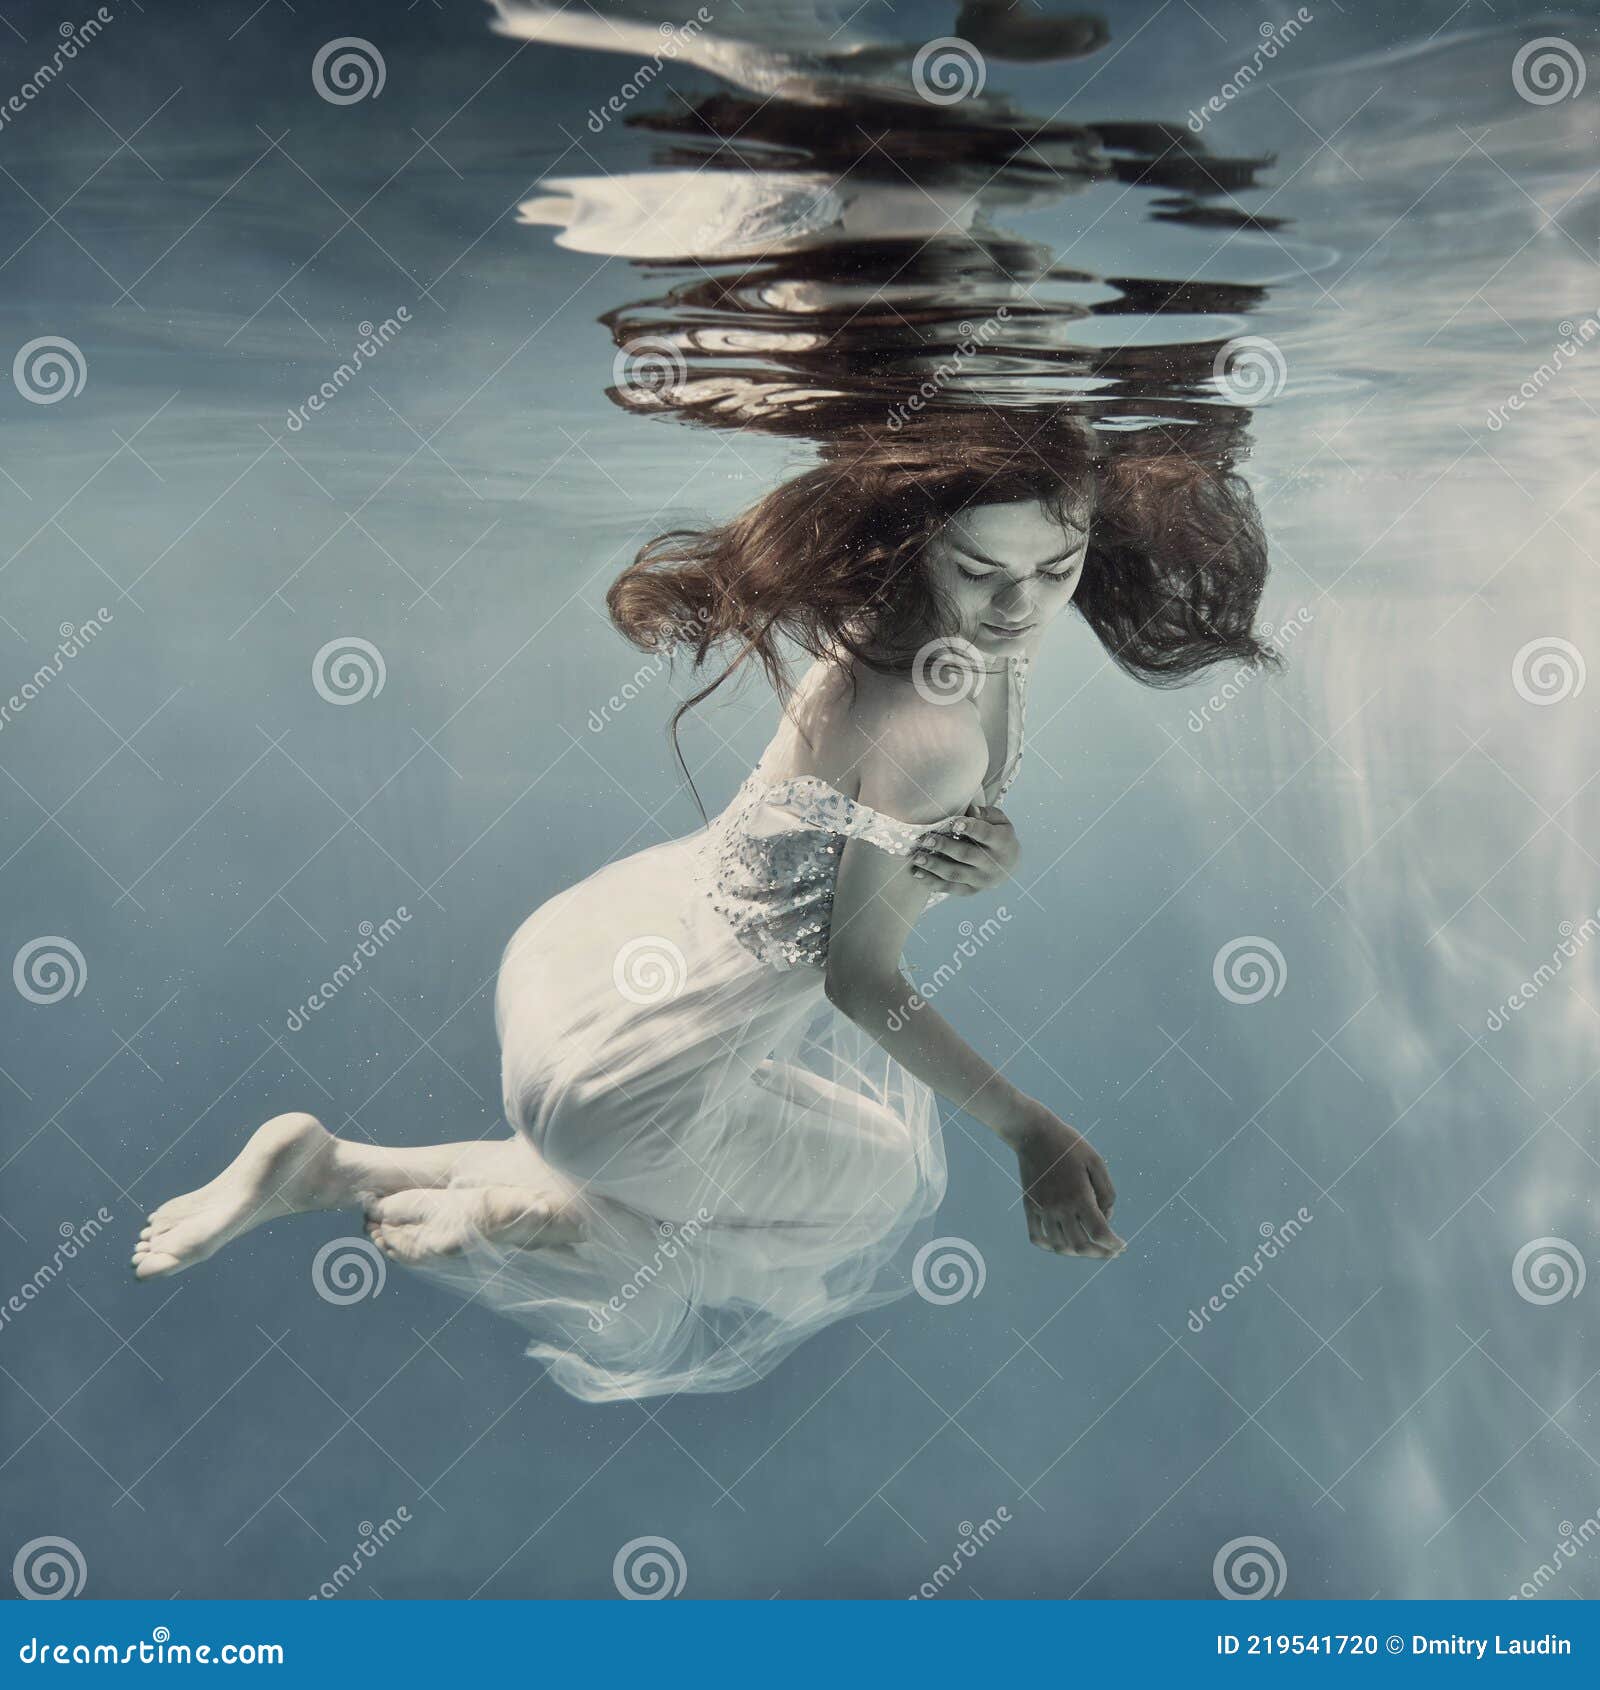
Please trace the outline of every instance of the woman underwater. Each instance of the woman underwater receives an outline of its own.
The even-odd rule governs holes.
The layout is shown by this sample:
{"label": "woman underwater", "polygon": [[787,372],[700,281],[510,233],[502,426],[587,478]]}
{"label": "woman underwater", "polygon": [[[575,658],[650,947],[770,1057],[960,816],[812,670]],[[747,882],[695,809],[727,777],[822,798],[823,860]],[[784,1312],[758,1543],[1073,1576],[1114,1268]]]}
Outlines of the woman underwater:
{"label": "woman underwater", "polygon": [[[1217,662],[1275,663],[1253,629],[1268,564],[1251,495],[1221,453],[1184,445],[1182,429],[1097,435],[1062,413],[936,413],[897,433],[846,430],[824,447],[822,461],[726,523],[655,539],[611,587],[607,605],[621,633],[648,650],[683,647],[712,678],[690,705],[742,670],[759,665],[783,703],[776,735],[735,797],[706,827],[604,866],[529,915],[504,952],[495,998],[509,1138],[406,1149],[339,1140],[304,1113],[270,1119],[215,1181],[154,1211],[132,1258],[140,1279],[176,1274],[268,1218],[359,1206],[378,1249],[513,1317],[561,1387],[587,1401],[736,1388],[760,1378],[819,1327],[904,1293],[909,1234],[939,1206],[947,1181],[935,1094],[992,1130],[1015,1154],[1029,1240],[1055,1253],[1108,1259],[1124,1247],[1110,1223],[1116,1195],[1102,1156],[1046,1103],[1024,1094],[917,993],[900,969],[903,946],[931,901],[993,887],[1015,867],[1018,843],[1000,806],[1019,771],[1030,670],[1048,657],[1051,627],[1074,606],[1121,669],[1150,685],[1172,685]],[[791,688],[788,651],[812,660]]]}

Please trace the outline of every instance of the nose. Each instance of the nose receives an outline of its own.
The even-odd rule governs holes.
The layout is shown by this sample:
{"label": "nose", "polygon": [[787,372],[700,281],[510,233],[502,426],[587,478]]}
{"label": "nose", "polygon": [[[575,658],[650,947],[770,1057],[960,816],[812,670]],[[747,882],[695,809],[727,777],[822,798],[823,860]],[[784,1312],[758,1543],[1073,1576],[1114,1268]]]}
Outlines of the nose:
{"label": "nose", "polygon": [[1013,581],[993,597],[992,604],[994,612],[1010,623],[1019,624],[1030,620],[1036,603],[1036,588],[1032,581]]}

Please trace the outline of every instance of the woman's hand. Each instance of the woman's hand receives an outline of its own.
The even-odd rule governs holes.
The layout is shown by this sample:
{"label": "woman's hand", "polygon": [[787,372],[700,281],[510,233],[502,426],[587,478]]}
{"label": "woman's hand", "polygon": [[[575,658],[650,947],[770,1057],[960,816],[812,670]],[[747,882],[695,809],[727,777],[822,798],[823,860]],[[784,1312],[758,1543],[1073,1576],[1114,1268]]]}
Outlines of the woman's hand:
{"label": "woman's hand", "polygon": [[911,858],[913,875],[925,883],[932,883],[932,889],[963,896],[995,888],[1013,874],[1021,852],[1013,824],[1000,808],[974,804],[959,818],[940,829],[933,829],[922,835]]}
{"label": "woman's hand", "polygon": [[1106,1258],[1119,1254],[1126,1244],[1111,1228],[1109,1220],[1116,1196],[1104,1160],[1081,1134],[1040,1105],[1032,1105],[1017,1134],[1007,1136],[1018,1156],[1023,1199],[1030,1241],[1056,1253]]}

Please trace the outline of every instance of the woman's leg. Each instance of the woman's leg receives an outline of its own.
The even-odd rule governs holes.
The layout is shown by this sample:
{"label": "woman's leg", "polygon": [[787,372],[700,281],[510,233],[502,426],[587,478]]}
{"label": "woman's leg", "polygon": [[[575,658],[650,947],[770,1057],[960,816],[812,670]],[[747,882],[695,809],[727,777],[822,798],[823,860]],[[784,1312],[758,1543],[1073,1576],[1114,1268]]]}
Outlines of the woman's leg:
{"label": "woman's leg", "polygon": [[210,1256],[227,1243],[267,1220],[305,1212],[369,1206],[389,1196],[471,1180],[475,1165],[487,1174],[503,1167],[506,1140],[472,1141],[421,1147],[386,1147],[335,1138],[311,1115],[293,1112],[273,1118],[258,1128],[233,1162],[208,1184],[165,1203],[153,1212],[135,1248],[132,1266],[140,1279],[171,1275]]}

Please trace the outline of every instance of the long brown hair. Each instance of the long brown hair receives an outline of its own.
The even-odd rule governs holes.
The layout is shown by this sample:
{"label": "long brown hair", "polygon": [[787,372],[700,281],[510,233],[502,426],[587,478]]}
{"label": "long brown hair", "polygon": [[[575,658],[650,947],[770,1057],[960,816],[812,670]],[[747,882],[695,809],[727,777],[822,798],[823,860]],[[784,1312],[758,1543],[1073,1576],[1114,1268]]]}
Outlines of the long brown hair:
{"label": "long brown hair", "polygon": [[630,641],[648,651],[686,650],[699,672],[721,655],[721,668],[674,712],[669,728],[676,752],[680,719],[743,668],[758,664],[781,698],[790,690],[785,641],[816,659],[849,655],[878,669],[906,669],[929,642],[954,632],[954,618],[923,561],[924,546],[952,515],[972,505],[1038,499],[1060,519],[1087,499],[1092,513],[1088,553],[1073,604],[1124,671],[1151,686],[1172,686],[1221,661],[1281,667],[1281,659],[1256,635],[1255,620],[1267,572],[1267,547],[1251,492],[1207,431],[1157,428],[1098,434],[1062,413],[945,410],[927,412],[898,429],[843,430],[823,446],[822,460],[725,522],[664,533],[644,546],[606,594],[611,619]]}

